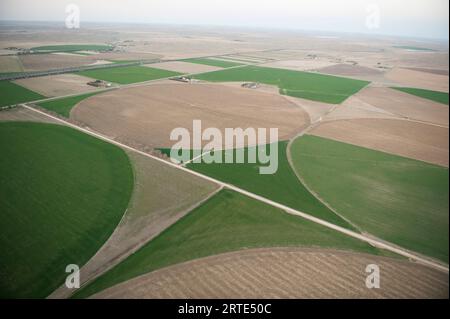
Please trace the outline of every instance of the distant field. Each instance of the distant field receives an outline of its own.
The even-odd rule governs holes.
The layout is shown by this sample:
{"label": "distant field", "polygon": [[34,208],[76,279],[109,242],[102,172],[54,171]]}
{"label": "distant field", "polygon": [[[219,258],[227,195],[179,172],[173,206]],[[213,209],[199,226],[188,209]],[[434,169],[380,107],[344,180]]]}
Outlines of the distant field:
{"label": "distant field", "polygon": [[449,176],[448,169],[423,162],[327,139],[307,135],[296,140],[292,146],[292,154],[296,169],[304,178],[306,183],[341,214],[369,233],[414,251],[448,262],[449,211]]}
{"label": "distant field", "polygon": [[87,297],[108,287],[159,268],[189,260],[235,250],[262,247],[304,246],[311,247],[327,247],[378,254],[381,252],[370,245],[295,216],[287,214],[277,209],[229,190],[223,190],[199,207],[195,209],[128,258],[81,290],[75,297],[80,298]]}
{"label": "distant field", "polygon": [[59,114],[69,119],[71,109],[77,104],[81,101],[89,97],[97,94],[102,92],[93,92],[95,93],[90,93],[76,96],[58,99],[40,103],[36,104],[39,106]]}
{"label": "distant field", "polygon": [[0,107],[10,105],[21,103],[29,101],[42,99],[46,97],[41,95],[16,84],[8,81],[0,81]]}
{"label": "distant field", "polygon": [[[276,173],[263,175],[258,173],[260,164],[245,163],[241,164],[237,163],[230,164],[220,163],[189,163],[187,167],[196,171],[234,185],[267,198],[281,203],[293,208],[347,228],[352,228],[348,223],[343,220],[318,201],[301,183],[291,168],[287,159],[286,152],[287,142],[279,142],[278,147],[278,169]],[[225,152],[231,155],[232,150]],[[235,150],[232,155],[235,156]]]}
{"label": "distant field", "polygon": [[219,67],[226,68],[242,65],[241,63],[219,60],[204,58],[190,58],[192,59],[187,59],[181,60],[181,61],[193,63]]}
{"label": "distant field", "polygon": [[435,51],[435,50],[428,48],[412,46],[394,46],[394,48],[398,48],[407,50],[416,51]]}
{"label": "distant field", "polygon": [[414,95],[434,101],[440,103],[444,104],[449,105],[449,93],[435,91],[423,89],[414,88],[398,87],[393,87],[393,89],[394,89],[408,93]]}
{"label": "distant field", "polygon": [[81,266],[97,251],[110,235],[118,223],[127,207],[133,187],[133,171],[127,156],[122,150],[112,145],[67,127],[58,125],[26,122],[0,122],[0,174],[2,178],[0,182],[0,253],[1,257],[0,270],[0,298],[43,298],[64,282],[66,265],[74,263]]}
{"label": "distant field", "polygon": [[112,46],[108,45],[83,44],[78,44],[74,45],[55,45],[45,46],[33,47],[32,50],[37,51],[58,51],[62,52],[83,51],[108,51],[112,49]]}
{"label": "distant field", "polygon": [[147,67],[139,66],[131,66],[129,67],[121,67],[107,68],[92,70],[82,71],[77,73],[91,78],[103,80],[117,83],[122,84],[127,84],[146,81],[153,80],[161,78],[165,78],[173,76],[180,75],[180,73],[164,70]]}
{"label": "distant field", "polygon": [[259,67],[255,66],[247,66],[245,67],[200,74],[194,77],[201,80],[218,82],[237,81],[244,81],[261,82],[266,84],[278,86],[281,94],[329,103],[340,103],[366,86],[369,82],[333,76],[297,71],[283,69]]}

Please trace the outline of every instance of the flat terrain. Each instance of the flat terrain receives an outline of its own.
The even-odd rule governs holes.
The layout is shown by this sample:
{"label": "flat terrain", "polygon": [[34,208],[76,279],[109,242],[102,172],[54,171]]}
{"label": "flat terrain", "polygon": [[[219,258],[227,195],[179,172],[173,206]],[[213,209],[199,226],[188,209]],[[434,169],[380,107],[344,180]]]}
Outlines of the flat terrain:
{"label": "flat terrain", "polygon": [[334,65],[334,63],[326,60],[302,59],[304,60],[285,60],[270,62],[263,65],[265,67],[270,67],[277,68],[294,70],[303,71],[307,71],[329,66]]}
{"label": "flat terrain", "polygon": [[440,103],[448,105],[449,103],[449,93],[428,90],[413,88],[403,88],[395,87],[393,88],[410,94],[411,94],[424,98]]}
{"label": "flat terrain", "polygon": [[448,169],[426,163],[315,136],[307,135],[299,138],[292,144],[291,152],[295,168],[309,186],[342,215],[364,230],[378,237],[406,248],[441,260],[448,263],[449,200],[448,195],[449,186]]}
{"label": "flat terrain", "polygon": [[[322,249],[284,248],[272,248],[270,249],[250,249],[203,258],[158,270],[117,285],[93,296],[93,298],[152,298],[176,298],[185,299],[196,298],[249,299],[272,298],[405,298],[448,298],[448,274],[405,261],[364,254]],[[379,265],[382,275],[380,289],[367,289],[365,285],[366,276],[365,269],[367,265],[374,263]]]}
{"label": "flat terrain", "polygon": [[249,89],[237,88],[214,84],[186,84],[173,82],[174,84],[155,84],[111,91],[85,100],[72,110],[71,117],[108,136],[128,142],[153,148],[164,147],[172,147],[176,141],[170,141],[170,134],[172,130],[179,127],[188,129],[192,133],[192,124],[194,119],[201,119],[203,128],[216,127],[220,129],[240,127],[267,128],[278,127],[280,139],[293,137],[308,120],[306,113],[297,106],[283,97],[254,91]]}
{"label": "flat terrain", "polygon": [[356,119],[354,120],[347,120],[324,122],[310,131],[310,134],[365,147],[436,164],[448,167],[449,163],[449,132],[448,128],[401,120],[385,119]]}
{"label": "flat terrain", "polygon": [[[333,223],[345,227],[352,229],[350,225],[317,200],[300,182],[290,166],[286,154],[287,142],[280,142],[278,145],[278,168],[275,174],[259,174],[259,166],[267,166],[259,163],[248,163],[247,156],[248,149],[245,150],[245,163],[235,163],[231,164],[221,163],[189,163],[187,167],[201,173],[234,185],[267,198]],[[230,151],[222,152],[222,156],[227,155],[233,155],[234,159],[236,155],[235,149]]]}
{"label": "flat terrain", "polygon": [[69,119],[72,108],[83,100],[95,95],[100,92],[95,92],[86,94],[63,98],[39,103],[37,105],[50,111],[54,112]]}
{"label": "flat terrain", "polygon": [[[157,161],[130,151],[128,155],[133,165],[135,179],[134,184],[133,194],[126,213],[112,235],[91,260],[80,270],[82,283],[90,279],[129,256],[148,241],[152,239],[193,209],[197,205],[217,190],[218,186],[200,178],[173,168]],[[52,298],[67,298],[73,292],[63,286],[52,294]]]}
{"label": "flat terrain", "polygon": [[16,56],[0,56],[0,74],[3,73],[7,73],[22,72],[23,68],[19,58]]}
{"label": "flat terrain", "polygon": [[159,69],[147,67],[139,66],[131,66],[127,67],[105,68],[102,69],[90,70],[78,72],[77,74],[83,75],[88,77],[117,83],[122,84],[127,84],[152,80],[174,76],[179,75],[180,73]]}
{"label": "flat terrain", "polygon": [[203,58],[190,58],[192,59],[188,59],[182,60],[186,62],[199,64],[224,68],[234,67],[237,66],[242,65],[242,63],[215,59]]}
{"label": "flat terrain", "polygon": [[353,97],[357,97],[361,101],[369,105],[388,112],[395,115],[408,118],[432,123],[447,126],[449,125],[449,110],[448,106],[432,101],[417,97],[413,95],[393,89],[380,87],[366,87]]}
{"label": "flat terrain", "polygon": [[75,74],[61,74],[57,75],[53,75],[15,80],[14,83],[18,84],[24,87],[40,94],[44,96],[51,97],[74,94],[88,92],[97,90],[98,88],[88,85],[88,82],[92,81],[92,79]]}
{"label": "flat terrain", "polygon": [[11,82],[7,81],[0,81],[0,106],[6,106],[25,102],[34,100],[38,100],[44,98],[44,96],[29,90],[21,86]]}
{"label": "flat terrain", "polygon": [[369,83],[363,81],[305,72],[282,69],[251,66],[236,68],[197,75],[196,78],[201,80],[217,82],[238,81],[244,81],[261,82],[267,84],[278,86],[282,94],[329,103],[341,103],[347,98],[361,89]]}
{"label": "flat terrain", "polygon": [[448,75],[435,74],[428,72],[423,72],[409,69],[399,68],[394,68],[394,69],[386,73],[385,76],[388,79],[394,81],[399,85],[405,87],[412,87],[425,89],[444,92],[449,92],[449,79]]}
{"label": "flat terrain", "polygon": [[10,109],[0,111],[0,121],[23,121],[30,122],[28,121],[37,122],[52,123],[56,123],[56,121],[48,117],[20,106]]}
{"label": "flat terrain", "polygon": [[338,64],[334,65],[328,66],[321,68],[315,70],[320,73],[335,75],[340,76],[356,77],[361,76],[375,76],[383,74],[380,70],[359,65],[343,64]]}
{"label": "flat terrain", "polygon": [[221,253],[243,249],[263,247],[297,246],[334,248],[378,254],[379,250],[367,244],[300,218],[285,213],[279,210],[229,190],[223,190],[216,195],[181,219],[124,261],[106,273],[78,292],[76,297],[87,297],[108,287],[154,270],[185,261]]}
{"label": "flat terrain", "polygon": [[112,47],[108,45],[94,44],[69,44],[67,45],[55,45],[45,46],[33,47],[32,50],[37,51],[59,51],[63,52],[84,51],[105,51],[110,50],[113,48]]}
{"label": "flat terrain", "polygon": [[192,63],[180,61],[169,61],[171,62],[154,63],[143,66],[147,66],[165,70],[182,73],[184,74],[199,73],[221,70],[222,68],[214,66],[205,65],[205,64]]}
{"label": "flat terrain", "polygon": [[47,70],[64,68],[71,67],[77,67],[90,65],[95,63],[97,60],[94,56],[70,55],[52,54],[39,54],[21,55],[20,58],[22,64],[25,71],[42,71]]}
{"label": "flat terrain", "polygon": [[63,282],[66,276],[65,267],[69,264],[83,265],[109,237],[124,213],[131,195],[133,184],[133,174],[129,160],[123,151],[112,145],[64,126],[49,124],[22,122],[1,122],[0,127],[0,144],[2,152],[0,159],[0,191],[2,198],[0,205],[0,242],[2,261],[0,265],[0,294],[2,298],[43,298]]}

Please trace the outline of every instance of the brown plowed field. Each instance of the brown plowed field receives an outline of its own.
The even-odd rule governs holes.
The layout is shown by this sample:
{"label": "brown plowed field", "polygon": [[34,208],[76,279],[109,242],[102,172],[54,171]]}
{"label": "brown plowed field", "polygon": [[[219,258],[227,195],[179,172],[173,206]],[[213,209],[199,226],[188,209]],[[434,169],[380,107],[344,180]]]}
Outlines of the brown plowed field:
{"label": "brown plowed field", "polygon": [[[404,260],[347,252],[319,249],[285,248],[274,248],[270,249],[255,249],[223,254],[196,260],[169,267],[141,276],[110,288],[93,296],[95,298],[270,298],[448,298],[448,274]],[[377,264],[380,269],[380,289],[368,289],[365,284],[367,274],[365,270],[368,264]]]}
{"label": "brown plowed field", "polygon": [[448,167],[449,163],[449,132],[448,128],[402,120],[388,119],[356,119],[352,120],[344,120],[325,122],[312,130],[311,134],[356,145],[374,149],[420,160]]}
{"label": "brown plowed field", "polygon": [[283,140],[295,136],[299,130],[308,123],[308,115],[300,108],[283,97],[242,88],[236,88],[215,84],[155,84],[151,85],[116,90],[88,98],[80,103],[73,109],[70,117],[110,137],[126,142],[151,147],[171,147],[175,142],[170,140],[170,134],[172,130],[179,127],[188,129],[192,133],[193,119],[202,119],[202,128],[215,127],[220,129],[223,135],[225,128],[279,128],[279,139]]}
{"label": "brown plowed field", "polygon": [[407,69],[413,70],[415,71],[426,72],[434,74],[444,75],[448,76],[449,74],[449,70],[447,69],[436,69],[420,68],[408,67]]}
{"label": "brown plowed field", "polygon": [[95,55],[87,56],[64,55],[58,54],[31,54],[29,55],[22,55],[20,58],[25,71],[40,71],[47,70],[70,67],[74,67],[85,66],[97,62]]}
{"label": "brown plowed field", "polygon": [[449,107],[445,105],[425,99],[406,93],[394,89],[378,87],[366,87],[355,95],[358,99],[370,105],[396,115],[422,121],[448,126],[449,122]]}
{"label": "brown plowed field", "polygon": [[99,88],[86,84],[94,79],[75,74],[60,74],[58,75],[51,75],[49,76],[20,79],[13,82],[47,97],[60,96],[94,91]]}
{"label": "brown plowed field", "polygon": [[395,82],[402,86],[413,87],[439,91],[445,92],[449,92],[449,75],[444,75],[408,69],[399,68],[395,68],[385,74],[386,78]]}
{"label": "brown plowed field", "polygon": [[358,65],[342,64],[337,64],[335,65],[327,66],[316,70],[317,72],[322,73],[343,76],[361,76],[378,75],[382,73],[381,71],[367,67]]}

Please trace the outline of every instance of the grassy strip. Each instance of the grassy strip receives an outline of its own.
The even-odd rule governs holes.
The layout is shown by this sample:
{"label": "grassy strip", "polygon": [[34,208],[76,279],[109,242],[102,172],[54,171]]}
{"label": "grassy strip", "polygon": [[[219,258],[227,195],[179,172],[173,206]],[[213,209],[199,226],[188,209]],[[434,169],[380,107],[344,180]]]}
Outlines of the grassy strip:
{"label": "grassy strip", "polygon": [[295,167],[304,178],[307,184],[318,193],[341,214],[369,233],[417,252],[448,262],[449,234],[449,176],[448,169],[423,162],[314,136],[303,136],[294,142],[291,149]]}
{"label": "grassy strip", "polygon": [[233,67],[243,65],[243,64],[235,62],[220,60],[211,59],[205,58],[193,58],[189,59],[185,59],[181,61],[192,63],[213,66],[225,68]]}
{"label": "grassy strip", "polygon": [[131,165],[125,152],[115,146],[70,128],[58,125],[26,122],[0,122],[0,144],[2,155],[0,159],[0,248],[1,261],[0,266],[0,298],[44,298],[65,281],[66,275],[65,268],[69,264],[83,265],[93,256],[114,230],[127,207],[133,186],[133,174]]}
{"label": "grassy strip", "polygon": [[447,105],[449,105],[449,93],[443,92],[434,91],[430,90],[414,88],[396,87],[391,87],[394,89],[407,93],[427,99],[440,103]]}
{"label": "grassy strip", "polygon": [[81,71],[77,73],[91,78],[122,84],[128,84],[147,81],[179,75],[182,73],[169,71],[153,68],[141,66],[130,66],[128,67],[122,67],[104,68],[92,70]]}
{"label": "grassy strip", "polygon": [[223,190],[174,224],[131,256],[78,292],[74,297],[83,298],[119,283],[162,267],[198,258],[241,249],[263,247],[298,246],[335,248],[375,254],[380,254],[379,250],[365,243],[295,216],[287,214],[280,210],[267,205],[230,190]]}
{"label": "grassy strip", "polygon": [[12,82],[8,81],[0,81],[0,107],[10,105],[46,98],[39,94],[25,88]]}
{"label": "grassy strip", "polygon": [[216,82],[226,82],[230,81],[238,82],[242,81],[261,82],[266,84],[278,86],[281,94],[334,104],[340,103],[366,86],[369,82],[358,80],[327,75],[297,71],[273,68],[254,66],[243,67],[217,71],[196,75],[195,78],[202,80]]}
{"label": "grassy strip", "polygon": [[37,105],[50,111],[52,111],[65,117],[68,118],[70,117],[70,113],[73,107],[80,102],[85,99],[91,96],[101,93],[100,91],[91,93],[75,96],[58,99],[45,102],[38,103]]}
{"label": "grassy strip", "polygon": [[[316,199],[303,185],[298,179],[289,164],[286,153],[287,142],[278,142],[278,170],[273,174],[260,174],[259,167],[263,164],[257,163],[251,163],[247,160],[243,163],[237,163],[227,164],[223,159],[222,163],[190,163],[186,166],[193,170],[239,187],[264,197],[278,202],[338,225],[351,229],[353,229],[349,224],[334,213]],[[229,156],[236,158],[236,150],[221,152],[220,157]],[[244,158],[248,160],[248,147],[244,150]]]}

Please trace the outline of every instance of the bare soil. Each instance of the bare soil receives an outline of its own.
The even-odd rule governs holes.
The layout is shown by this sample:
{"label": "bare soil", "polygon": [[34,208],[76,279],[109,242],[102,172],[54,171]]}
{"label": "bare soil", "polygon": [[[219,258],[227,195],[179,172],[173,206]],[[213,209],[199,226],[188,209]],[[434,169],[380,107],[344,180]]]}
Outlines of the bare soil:
{"label": "bare soil", "polygon": [[331,62],[325,59],[323,60],[303,59],[305,60],[285,60],[267,63],[261,66],[294,70],[305,71],[317,69],[325,67],[329,67],[335,64],[334,62]]}
{"label": "bare soil", "polygon": [[311,134],[369,148],[424,161],[435,164],[448,167],[449,165],[449,132],[448,128],[402,120],[388,119],[356,119],[352,120],[344,120],[324,122],[312,130]]}
{"label": "bare soil", "polygon": [[[294,248],[268,248],[245,250],[208,257],[161,269],[117,285],[93,296],[93,298],[238,298],[244,299],[261,298],[448,298],[448,274],[417,264],[403,260],[335,250]],[[368,289],[365,284],[368,273],[364,271],[368,264],[377,264],[380,270],[380,289]]]}
{"label": "bare soil", "polygon": [[344,64],[337,64],[335,65],[327,66],[316,70],[317,72],[322,73],[334,75],[347,76],[363,76],[378,75],[382,73],[380,70],[358,65]]}
{"label": "bare soil", "polygon": [[395,68],[385,74],[385,77],[397,83],[401,86],[421,88],[426,89],[445,92],[449,92],[449,76],[445,75],[437,74],[429,72],[424,72],[415,70],[399,68]]}
{"label": "bare soil", "polygon": [[396,90],[388,88],[378,87],[367,87],[353,96],[372,106],[383,110],[395,115],[416,120],[428,122],[446,126],[449,126],[449,110],[448,106]]}
{"label": "bare soil", "polygon": [[159,147],[171,147],[175,142],[170,140],[170,132],[176,128],[186,128],[192,133],[193,120],[197,119],[202,120],[202,128],[215,127],[221,130],[224,135],[224,128],[278,128],[280,141],[294,136],[309,120],[307,114],[300,108],[283,97],[244,88],[237,88],[215,84],[153,84],[145,86],[121,89],[88,98],[80,103],[72,110],[71,118],[115,139],[152,148]]}
{"label": "bare soil", "polygon": [[69,55],[47,54],[33,54],[29,55],[23,55],[19,57],[24,67],[25,71],[40,71],[47,70],[70,67],[74,67],[85,66],[96,62],[97,59],[93,56],[79,56]]}
{"label": "bare soil", "polygon": [[0,73],[19,72],[23,71],[23,69],[20,61],[18,57],[16,56],[0,56]]}
{"label": "bare soil", "polygon": [[15,80],[14,82],[24,87],[48,97],[60,96],[79,93],[95,91],[97,88],[86,84],[94,79],[75,74],[61,74],[59,75],[53,75]]}

